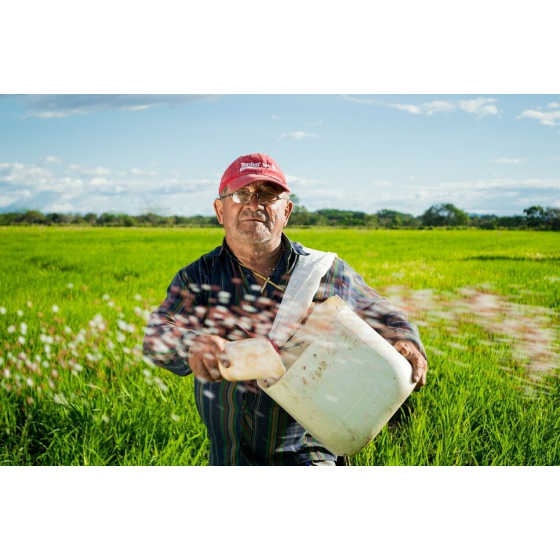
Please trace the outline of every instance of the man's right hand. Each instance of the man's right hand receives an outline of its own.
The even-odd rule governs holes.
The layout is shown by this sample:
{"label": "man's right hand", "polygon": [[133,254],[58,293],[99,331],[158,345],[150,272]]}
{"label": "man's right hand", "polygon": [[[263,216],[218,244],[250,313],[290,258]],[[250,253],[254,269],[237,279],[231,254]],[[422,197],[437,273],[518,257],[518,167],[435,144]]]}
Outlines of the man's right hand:
{"label": "man's right hand", "polygon": [[214,382],[222,381],[223,379],[218,368],[218,359],[222,362],[225,367],[229,367],[229,362],[225,359],[224,348],[227,340],[215,335],[201,334],[192,339],[187,357],[189,365],[196,377],[200,380]]}

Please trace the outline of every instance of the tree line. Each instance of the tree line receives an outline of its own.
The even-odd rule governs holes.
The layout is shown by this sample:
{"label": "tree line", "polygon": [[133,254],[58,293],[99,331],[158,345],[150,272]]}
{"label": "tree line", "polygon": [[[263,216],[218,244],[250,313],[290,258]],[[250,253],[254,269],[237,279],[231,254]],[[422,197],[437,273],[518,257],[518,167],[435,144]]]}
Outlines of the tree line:
{"label": "tree line", "polygon": [[[309,211],[300,203],[297,196],[293,195],[294,209],[290,219],[290,226],[311,227],[315,226],[330,227],[361,227],[370,228],[415,229],[441,227],[454,228],[471,227],[483,229],[494,229],[498,228],[560,230],[560,208],[552,207],[532,206],[524,209],[522,215],[507,216],[470,214],[449,203],[433,205],[422,214],[417,216],[388,209],[383,209],[373,214],[356,211],[332,209]],[[147,212],[136,216],[123,213],[106,212],[101,214],[43,213],[37,210],[21,210],[23,211],[0,214],[0,226],[13,225],[53,225],[131,227],[215,227],[220,226],[215,216],[166,216],[153,212]]]}

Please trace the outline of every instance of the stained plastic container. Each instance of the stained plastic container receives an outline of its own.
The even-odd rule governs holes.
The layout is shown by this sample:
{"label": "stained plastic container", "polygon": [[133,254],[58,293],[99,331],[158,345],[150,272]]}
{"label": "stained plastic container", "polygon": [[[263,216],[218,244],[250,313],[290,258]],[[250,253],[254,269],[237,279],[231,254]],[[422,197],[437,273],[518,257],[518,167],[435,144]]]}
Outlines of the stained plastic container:
{"label": "stained plastic container", "polygon": [[281,357],[288,370],[277,380],[259,379],[258,385],[310,433],[315,438],[336,455],[354,455],[371,442],[414,389],[411,364],[384,339],[350,309],[339,296],[334,296],[315,307],[308,320],[282,348]]}

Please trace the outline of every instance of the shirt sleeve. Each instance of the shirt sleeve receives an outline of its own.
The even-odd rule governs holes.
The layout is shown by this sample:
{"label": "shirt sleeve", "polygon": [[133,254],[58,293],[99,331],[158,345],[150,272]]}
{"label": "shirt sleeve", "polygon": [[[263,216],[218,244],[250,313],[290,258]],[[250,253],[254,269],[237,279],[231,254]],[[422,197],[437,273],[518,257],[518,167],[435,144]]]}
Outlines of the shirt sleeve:
{"label": "shirt sleeve", "polygon": [[323,301],[333,295],[339,295],[351,309],[383,337],[393,345],[400,340],[407,340],[413,342],[418,348],[423,356],[428,359],[416,325],[408,321],[405,313],[394,306],[387,298],[383,297],[375,290],[366,284],[362,277],[355,271],[342,259],[336,258],[331,268],[323,278],[315,299],[317,301]]}
{"label": "shirt sleeve", "polygon": [[149,318],[143,341],[143,354],[155,364],[179,376],[185,376],[193,372],[187,362],[187,356],[190,340],[199,334],[191,325],[191,320],[196,314],[198,293],[194,289],[184,268],[176,274],[167,290],[167,297],[156,310],[152,312]]}

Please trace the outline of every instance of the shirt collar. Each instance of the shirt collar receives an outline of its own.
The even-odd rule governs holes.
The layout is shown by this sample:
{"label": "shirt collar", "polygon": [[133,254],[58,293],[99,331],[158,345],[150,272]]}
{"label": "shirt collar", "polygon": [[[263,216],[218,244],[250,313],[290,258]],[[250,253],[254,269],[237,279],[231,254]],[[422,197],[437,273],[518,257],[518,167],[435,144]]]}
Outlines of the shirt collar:
{"label": "shirt collar", "polygon": [[[284,255],[287,260],[291,256],[292,251],[301,256],[309,256],[309,253],[306,252],[303,247],[300,243],[291,241],[283,232],[282,235],[282,240],[284,244]],[[217,247],[208,255],[213,258],[221,256],[224,251],[228,254],[233,257],[234,256],[231,250],[228,246],[224,236],[221,246]]]}

